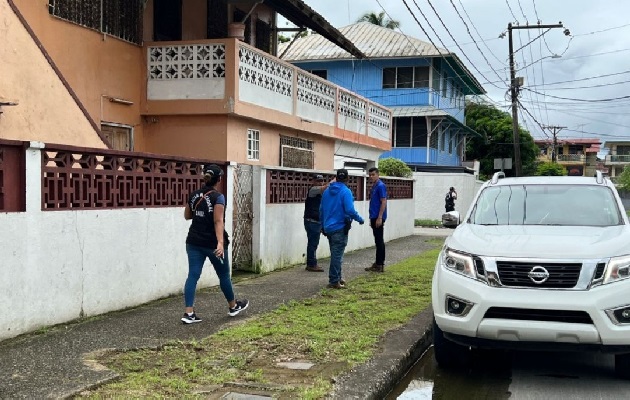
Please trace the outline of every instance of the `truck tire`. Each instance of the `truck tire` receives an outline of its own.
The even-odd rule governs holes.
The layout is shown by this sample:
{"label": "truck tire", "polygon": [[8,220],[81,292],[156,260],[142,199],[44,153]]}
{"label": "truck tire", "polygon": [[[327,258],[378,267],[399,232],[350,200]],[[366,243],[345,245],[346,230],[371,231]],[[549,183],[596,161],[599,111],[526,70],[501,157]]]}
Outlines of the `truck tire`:
{"label": "truck tire", "polygon": [[467,366],[470,362],[471,352],[469,348],[446,339],[443,332],[439,327],[434,318],[432,331],[434,351],[435,360],[440,367],[447,368],[459,368]]}

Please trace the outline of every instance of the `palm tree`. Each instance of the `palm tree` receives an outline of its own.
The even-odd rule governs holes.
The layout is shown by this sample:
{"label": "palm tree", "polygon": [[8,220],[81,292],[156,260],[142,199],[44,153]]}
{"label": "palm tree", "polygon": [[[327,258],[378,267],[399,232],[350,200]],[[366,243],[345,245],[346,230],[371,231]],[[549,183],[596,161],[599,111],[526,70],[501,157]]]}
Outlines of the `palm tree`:
{"label": "palm tree", "polygon": [[388,18],[385,18],[385,13],[384,11],[377,14],[373,12],[365,14],[356,21],[359,22],[367,22],[383,27],[390,29],[397,29],[400,25],[399,21],[392,20]]}

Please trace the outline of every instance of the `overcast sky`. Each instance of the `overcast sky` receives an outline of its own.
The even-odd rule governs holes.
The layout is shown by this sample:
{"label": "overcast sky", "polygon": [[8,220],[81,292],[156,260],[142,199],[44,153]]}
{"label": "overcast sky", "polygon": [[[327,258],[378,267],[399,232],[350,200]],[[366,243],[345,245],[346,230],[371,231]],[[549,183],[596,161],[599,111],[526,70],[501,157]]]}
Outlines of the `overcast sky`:
{"label": "overcast sky", "polygon": [[[516,53],[517,69],[525,67],[516,74],[525,78],[525,87],[539,93],[523,90],[520,99],[531,115],[521,109],[518,120],[537,138],[546,137],[539,125],[567,126],[559,133],[558,138],[576,138],[597,136],[603,141],[618,138],[630,138],[630,98],[610,101],[601,101],[630,95],[630,1],[624,0],[405,0],[418,20],[435,44],[457,54],[488,92],[488,96],[505,111],[511,111],[506,96],[508,88],[508,38],[498,39],[499,35],[507,30],[508,22],[535,25],[539,19],[544,24],[556,24],[561,21],[570,31],[571,36],[565,36],[562,29],[554,29]],[[337,28],[354,23],[364,13],[386,11],[391,18],[402,23],[397,31],[428,42],[426,35],[408,10],[403,0],[305,0],[309,5]],[[514,50],[536,38],[542,30],[514,30]],[[451,38],[429,4],[432,4],[455,40]],[[437,33],[433,32],[419,10],[423,12]],[[470,36],[455,7],[469,27]],[[579,101],[560,99],[550,96],[587,100]],[[616,74],[606,77],[583,79],[609,74]],[[476,47],[471,35],[481,50]],[[562,56],[552,58],[554,54]]]}

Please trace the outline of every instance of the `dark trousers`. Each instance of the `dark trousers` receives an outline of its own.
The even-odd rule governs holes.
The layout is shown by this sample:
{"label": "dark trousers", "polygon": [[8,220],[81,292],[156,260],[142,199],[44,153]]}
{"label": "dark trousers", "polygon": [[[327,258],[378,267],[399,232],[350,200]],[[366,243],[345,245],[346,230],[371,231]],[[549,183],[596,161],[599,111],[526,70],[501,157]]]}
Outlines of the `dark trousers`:
{"label": "dark trousers", "polygon": [[307,259],[306,265],[310,267],[314,267],[318,265],[316,254],[317,249],[319,244],[321,232],[321,223],[305,219],[304,224],[307,235]]}
{"label": "dark trousers", "polygon": [[445,208],[446,212],[454,211],[455,210],[454,205],[454,203],[446,203]]}
{"label": "dark trousers", "polygon": [[370,219],[370,225],[372,229],[375,241],[376,249],[376,258],[375,263],[378,265],[384,265],[385,259],[385,251],[384,232],[384,228],[385,220],[380,227],[376,227],[376,219]]}

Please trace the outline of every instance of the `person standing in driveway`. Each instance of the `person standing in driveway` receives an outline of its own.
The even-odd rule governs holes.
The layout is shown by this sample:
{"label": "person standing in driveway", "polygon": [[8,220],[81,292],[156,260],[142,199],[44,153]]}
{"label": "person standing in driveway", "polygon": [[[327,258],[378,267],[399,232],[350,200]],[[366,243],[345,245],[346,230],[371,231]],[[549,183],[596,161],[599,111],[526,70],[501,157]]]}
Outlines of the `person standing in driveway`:
{"label": "person standing in driveway", "polygon": [[336,175],[336,179],[323,194],[320,209],[320,220],[322,224],[322,231],[328,238],[331,256],[330,258],[329,277],[328,288],[341,289],[346,287],[342,275],[342,267],[343,257],[347,244],[349,232],[352,220],[356,220],[361,225],[365,222],[354,208],[354,199],[352,193],[346,184],[348,177],[348,171],[345,169],[338,169]]}
{"label": "person standing in driveway", "polygon": [[457,198],[457,193],[454,188],[455,187],[450,187],[449,192],[446,194],[445,199],[445,208],[446,212],[454,211],[455,209],[455,201]]}
{"label": "person standing in driveway", "polygon": [[217,188],[222,181],[223,171],[218,165],[211,164],[203,168],[204,180],[204,186],[191,194],[184,212],[185,219],[192,221],[186,241],[186,250],[188,257],[189,270],[184,289],[185,311],[181,321],[185,324],[197,323],[203,321],[196,314],[194,310],[195,293],[198,280],[201,274],[204,262],[208,258],[216,271],[220,287],[228,303],[228,315],[235,316],[247,308],[250,303],[246,300],[237,300],[233,291],[227,247],[229,243],[228,236],[224,229],[225,211],[226,202],[224,195],[219,192]]}
{"label": "person standing in driveway", "polygon": [[307,235],[306,270],[313,272],[322,272],[325,270],[318,265],[316,254],[320,239],[322,227],[319,217],[319,210],[321,202],[322,194],[329,184],[324,182],[324,178],[321,174],[314,175],[314,182],[308,192],[305,202],[304,221],[304,225]]}
{"label": "person standing in driveway", "polygon": [[387,191],[386,186],[380,178],[378,169],[373,167],[368,170],[369,175],[369,179],[372,184],[370,195],[369,212],[370,223],[375,241],[376,250],[375,261],[371,267],[364,268],[366,271],[379,272],[384,272],[385,253],[384,230],[384,226],[387,216]]}

